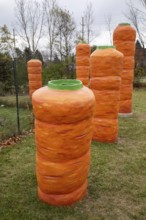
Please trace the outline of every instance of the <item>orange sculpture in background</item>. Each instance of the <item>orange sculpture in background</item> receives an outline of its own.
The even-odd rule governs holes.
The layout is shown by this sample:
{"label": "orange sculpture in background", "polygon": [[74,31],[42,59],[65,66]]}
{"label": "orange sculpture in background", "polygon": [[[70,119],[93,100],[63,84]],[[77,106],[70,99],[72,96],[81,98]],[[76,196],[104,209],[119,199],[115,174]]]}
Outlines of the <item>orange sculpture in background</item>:
{"label": "orange sculpture in background", "polygon": [[48,83],[48,86],[41,88],[34,92],[32,98],[33,107],[35,118],[35,140],[37,149],[36,158],[36,169],[38,185],[38,194],[40,199],[52,205],[69,205],[79,200],[85,196],[87,188],[87,180],[90,163],[90,145],[93,131],[92,126],[92,121],[94,109],[95,99],[93,92],[82,84],[80,80],[53,80]]}
{"label": "orange sculpture in background", "polygon": [[32,93],[36,90],[42,87],[42,64],[40,60],[35,59],[31,59],[31,60],[27,62],[28,75],[29,83],[29,92],[30,98],[32,97]]}
{"label": "orange sculpture in background", "polygon": [[134,62],[135,48],[136,32],[134,28],[130,26],[130,24],[123,23],[118,25],[113,34],[113,38],[114,44],[117,50],[118,50],[124,54],[124,62],[123,71],[121,77],[120,99],[120,102],[119,113],[121,113],[121,115],[127,115],[132,113],[132,97],[133,89],[134,69]]}
{"label": "orange sculpture in background", "polygon": [[95,51],[91,54],[90,59],[90,87],[94,93],[96,101],[96,106],[93,124],[94,128],[93,140],[101,142],[116,142],[118,135],[118,121],[119,99],[119,95],[121,79],[121,75],[123,67],[123,54],[119,52],[113,48],[105,46],[101,46]]}
{"label": "orange sculpture in background", "polygon": [[81,43],[76,46],[76,78],[80,80],[81,80],[84,85],[87,86],[89,85],[89,61],[91,52],[91,48],[89,44],[88,44]]}

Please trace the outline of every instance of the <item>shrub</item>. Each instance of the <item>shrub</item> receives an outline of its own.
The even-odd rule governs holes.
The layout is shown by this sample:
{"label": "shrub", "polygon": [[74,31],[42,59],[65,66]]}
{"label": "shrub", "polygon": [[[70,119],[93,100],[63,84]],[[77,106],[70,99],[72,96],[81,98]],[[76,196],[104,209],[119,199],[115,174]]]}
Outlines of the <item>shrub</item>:
{"label": "shrub", "polygon": [[146,78],[146,73],[144,69],[141,67],[136,67],[134,71],[134,86],[137,87],[141,87],[146,86],[144,80],[145,76]]}
{"label": "shrub", "polygon": [[63,62],[58,62],[60,63],[53,63],[49,64],[46,68],[43,68],[43,74],[42,72],[43,81],[43,85],[48,84],[46,83],[50,80],[54,80],[58,79],[67,78],[66,69],[66,68]]}

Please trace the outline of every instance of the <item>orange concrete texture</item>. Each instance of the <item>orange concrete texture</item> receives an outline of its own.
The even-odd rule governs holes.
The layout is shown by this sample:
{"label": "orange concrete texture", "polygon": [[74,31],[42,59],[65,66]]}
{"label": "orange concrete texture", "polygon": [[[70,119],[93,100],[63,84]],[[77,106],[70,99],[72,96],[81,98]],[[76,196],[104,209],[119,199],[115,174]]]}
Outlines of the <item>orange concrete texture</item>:
{"label": "orange concrete texture", "polygon": [[89,84],[89,66],[90,66],[89,62],[91,50],[91,48],[89,44],[78,44],[76,47],[76,78],[82,81],[82,83],[86,86],[90,85]]}
{"label": "orange concrete texture", "polygon": [[46,86],[33,93],[32,100],[35,119],[35,140],[37,149],[36,158],[36,168],[38,187],[38,194],[40,199],[49,204],[58,206],[63,205],[69,205],[81,199],[86,195],[87,187],[87,180],[90,164],[90,146],[93,133],[92,119],[94,110],[95,98],[91,90],[84,86],[83,88],[74,91],[64,90],[58,90],[49,88]]}
{"label": "orange concrete texture", "polygon": [[109,47],[101,48],[102,49],[98,49],[91,54],[90,61],[90,86],[95,96],[96,102],[96,106],[93,124],[94,128],[93,140],[101,142],[116,142],[118,135],[118,122],[119,100],[119,95],[121,79],[121,75],[123,67],[123,54],[119,52],[113,48],[107,48]]}
{"label": "orange concrete texture", "polygon": [[28,72],[29,88],[29,92],[30,98],[31,98],[34,91],[42,87],[42,65],[41,61],[40,61],[36,59],[30,59],[32,60],[28,61],[27,66]]}
{"label": "orange concrete texture", "polygon": [[120,100],[119,113],[123,114],[131,114],[132,112],[132,97],[133,89],[134,69],[134,63],[135,47],[136,33],[135,29],[128,24],[126,24],[122,23],[124,24],[119,24],[114,31],[113,36],[113,41],[116,48],[118,50],[123,53],[124,57],[124,64],[123,71],[121,77],[121,83],[120,96]]}

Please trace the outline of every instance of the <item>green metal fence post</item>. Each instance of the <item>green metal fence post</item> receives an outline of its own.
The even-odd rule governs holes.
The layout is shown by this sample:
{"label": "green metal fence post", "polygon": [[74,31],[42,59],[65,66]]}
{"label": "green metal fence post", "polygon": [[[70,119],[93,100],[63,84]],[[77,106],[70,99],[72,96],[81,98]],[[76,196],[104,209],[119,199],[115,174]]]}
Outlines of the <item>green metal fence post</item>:
{"label": "green metal fence post", "polygon": [[19,107],[18,92],[18,83],[17,70],[16,57],[15,52],[16,54],[15,47],[15,32],[13,28],[14,45],[14,52],[13,65],[13,69],[14,83],[15,87],[16,101],[16,106],[17,120],[17,126],[18,134],[22,133],[20,131],[20,124],[19,111]]}

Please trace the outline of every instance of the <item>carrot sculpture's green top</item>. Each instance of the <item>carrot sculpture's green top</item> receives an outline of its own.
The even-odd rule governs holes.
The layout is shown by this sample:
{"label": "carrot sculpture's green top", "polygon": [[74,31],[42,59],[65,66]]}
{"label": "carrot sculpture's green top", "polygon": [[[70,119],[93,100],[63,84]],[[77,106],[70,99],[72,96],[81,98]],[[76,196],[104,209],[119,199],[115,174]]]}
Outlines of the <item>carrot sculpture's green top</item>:
{"label": "carrot sculpture's green top", "polygon": [[82,88],[83,86],[82,82],[80,80],[70,79],[62,79],[58,80],[53,80],[48,82],[48,87],[52,89],[63,90],[77,90]]}

